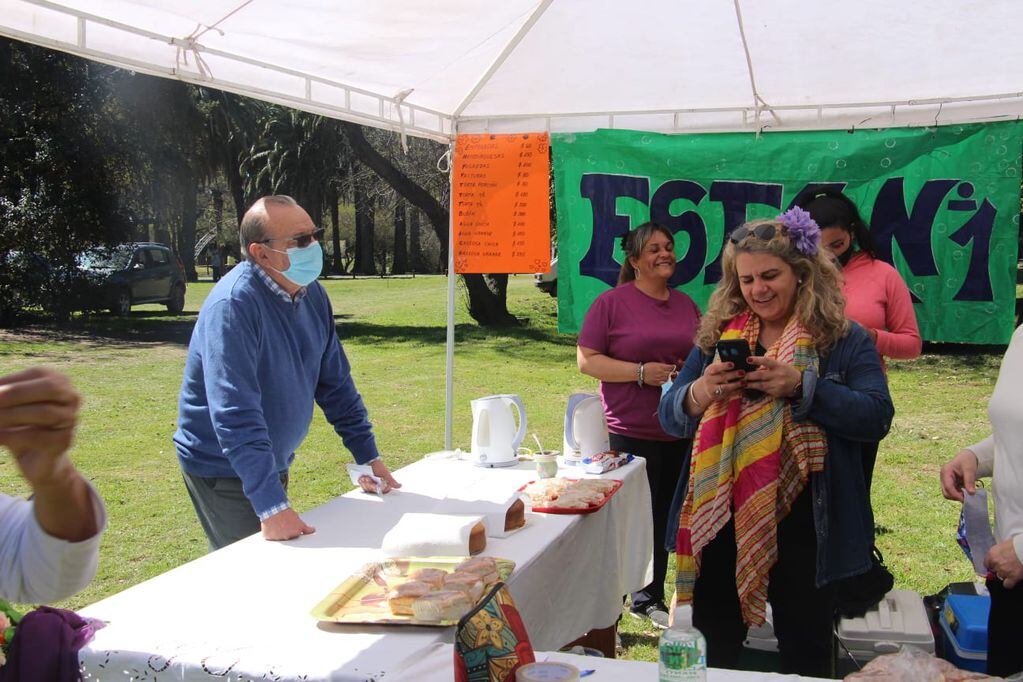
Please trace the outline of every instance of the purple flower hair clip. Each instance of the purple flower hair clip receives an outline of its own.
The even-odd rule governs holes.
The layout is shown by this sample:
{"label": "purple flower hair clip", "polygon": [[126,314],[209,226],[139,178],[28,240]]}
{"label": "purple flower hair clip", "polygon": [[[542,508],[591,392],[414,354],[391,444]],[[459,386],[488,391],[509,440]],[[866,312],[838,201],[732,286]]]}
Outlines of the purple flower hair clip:
{"label": "purple flower hair clip", "polygon": [[783,225],[797,250],[807,256],[812,256],[817,254],[821,236],[821,232],[819,227],[808,212],[800,207],[796,206],[781,214],[777,218]]}

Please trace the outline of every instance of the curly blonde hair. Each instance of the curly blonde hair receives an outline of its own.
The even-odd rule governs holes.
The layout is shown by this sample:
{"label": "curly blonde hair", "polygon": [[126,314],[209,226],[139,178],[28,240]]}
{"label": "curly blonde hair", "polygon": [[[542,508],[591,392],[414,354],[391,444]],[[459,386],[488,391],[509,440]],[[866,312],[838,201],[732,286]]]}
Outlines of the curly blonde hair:
{"label": "curly blonde hair", "polygon": [[759,220],[743,226],[749,228],[766,223],[775,225],[775,236],[765,242],[751,232],[738,243],[727,241],[722,254],[722,277],[710,298],[694,341],[704,352],[711,353],[719,339],[723,328],[732,318],[748,309],[736,270],[736,256],[740,253],[762,253],[778,257],[792,268],[799,283],[795,301],[795,314],[811,335],[819,353],[826,352],[847,333],[849,326],[845,313],[845,301],[840,289],[841,273],[820,248],[811,257],[798,250],[784,230],[782,223],[776,220]]}

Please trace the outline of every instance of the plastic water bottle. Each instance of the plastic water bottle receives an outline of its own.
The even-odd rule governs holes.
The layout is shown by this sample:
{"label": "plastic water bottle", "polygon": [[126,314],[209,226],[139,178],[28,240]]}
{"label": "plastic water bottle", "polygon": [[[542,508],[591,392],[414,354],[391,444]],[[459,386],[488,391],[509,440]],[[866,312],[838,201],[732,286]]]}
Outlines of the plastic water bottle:
{"label": "plastic water bottle", "polygon": [[705,639],[698,629],[687,623],[682,623],[670,627],[661,634],[659,642],[659,682],[697,681],[702,682],[706,681],[706,644]]}

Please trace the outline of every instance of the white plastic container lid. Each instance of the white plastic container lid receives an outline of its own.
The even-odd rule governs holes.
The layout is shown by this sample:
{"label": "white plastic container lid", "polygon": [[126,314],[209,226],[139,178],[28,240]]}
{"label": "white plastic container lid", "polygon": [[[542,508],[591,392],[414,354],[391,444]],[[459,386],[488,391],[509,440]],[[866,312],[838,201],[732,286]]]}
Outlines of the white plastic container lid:
{"label": "white plastic container lid", "polygon": [[516,682],[579,682],[579,669],[570,664],[557,662],[534,662],[521,667],[516,671]]}
{"label": "white plastic container lid", "polygon": [[881,602],[862,617],[841,619],[838,626],[838,636],[849,650],[872,656],[897,652],[902,644],[910,644],[929,652],[934,653],[934,640],[922,598],[917,592],[905,590],[892,590]]}

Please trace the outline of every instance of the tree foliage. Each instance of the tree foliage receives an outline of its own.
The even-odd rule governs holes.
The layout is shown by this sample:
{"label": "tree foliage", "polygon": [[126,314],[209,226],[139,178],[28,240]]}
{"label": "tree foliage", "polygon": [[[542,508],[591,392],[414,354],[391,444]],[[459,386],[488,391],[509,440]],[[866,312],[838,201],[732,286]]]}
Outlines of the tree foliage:
{"label": "tree foliage", "polygon": [[102,80],[95,77],[97,66],[68,56],[0,39],[0,135],[0,285],[0,319],[10,325],[24,306],[49,304],[59,292],[46,285],[50,280],[30,277],[45,268],[72,268],[75,254],[85,246],[115,242],[127,235],[131,220],[119,206],[113,175],[102,160],[111,138],[102,121]]}
{"label": "tree foliage", "polygon": [[[45,269],[47,282],[55,281],[51,271],[75,272],[75,255],[93,246],[133,240],[155,240],[172,246],[192,280],[197,279],[196,257],[202,257],[203,244],[235,243],[243,210],[261,195],[291,194],[320,226],[329,218],[332,231],[329,242],[332,270],[374,274],[425,268],[420,215],[433,229],[441,267],[447,266],[449,189],[447,174],[436,167],[444,147],[424,140],[410,140],[406,153],[395,135],[226,93],[113,68],[35,46],[0,39],[0,139],[3,143],[0,167],[0,321],[11,324],[19,311],[30,308],[53,310],[68,287],[37,283],[32,273]],[[516,324],[507,310],[502,279],[464,276],[470,314],[482,325]],[[353,249],[342,247],[339,205],[354,205]],[[235,220],[224,220],[224,194],[232,199]]]}

